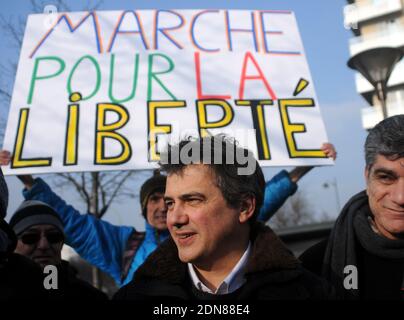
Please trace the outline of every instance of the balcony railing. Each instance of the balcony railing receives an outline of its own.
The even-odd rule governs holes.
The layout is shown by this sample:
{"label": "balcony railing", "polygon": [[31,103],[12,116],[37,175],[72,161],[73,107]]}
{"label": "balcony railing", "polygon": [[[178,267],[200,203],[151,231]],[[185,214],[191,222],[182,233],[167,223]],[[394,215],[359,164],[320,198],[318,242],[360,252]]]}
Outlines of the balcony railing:
{"label": "balcony railing", "polygon": [[362,51],[374,48],[387,46],[390,47],[400,47],[404,46],[404,26],[398,26],[393,28],[356,37],[354,37],[349,40],[350,46],[350,52],[352,56]]}
{"label": "balcony railing", "polygon": [[382,0],[375,4],[371,3],[358,5],[354,4],[349,4],[344,7],[344,15],[345,25],[353,27],[357,26],[358,23],[371,19],[400,11],[402,10],[403,6],[401,0]]}

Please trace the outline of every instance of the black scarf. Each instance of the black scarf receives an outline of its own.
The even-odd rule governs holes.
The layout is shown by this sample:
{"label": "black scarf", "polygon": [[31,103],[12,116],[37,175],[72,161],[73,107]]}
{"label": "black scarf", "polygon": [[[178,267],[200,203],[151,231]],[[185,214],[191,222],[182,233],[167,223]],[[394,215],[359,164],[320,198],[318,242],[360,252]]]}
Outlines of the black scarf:
{"label": "black scarf", "polygon": [[357,257],[356,248],[358,240],[363,249],[370,253],[383,258],[396,259],[404,258],[404,240],[391,240],[383,237],[373,231],[369,221],[371,214],[369,206],[368,198],[364,190],[350,199],[341,212],[331,232],[324,258],[322,274],[328,280],[336,287],[337,291],[342,292],[345,299],[359,299],[359,290],[345,290],[343,286],[343,281],[345,276],[344,271],[345,266],[350,265],[357,266]]}

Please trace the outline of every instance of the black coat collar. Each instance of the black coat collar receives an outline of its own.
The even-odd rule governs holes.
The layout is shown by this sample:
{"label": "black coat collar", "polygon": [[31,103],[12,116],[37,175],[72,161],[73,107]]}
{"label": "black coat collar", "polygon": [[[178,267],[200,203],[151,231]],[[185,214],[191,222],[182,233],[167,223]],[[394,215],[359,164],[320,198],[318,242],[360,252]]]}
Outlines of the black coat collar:
{"label": "black coat collar", "polygon": [[[299,274],[298,270],[299,262],[270,228],[260,223],[256,223],[251,231],[252,252],[247,263],[246,272],[247,280],[260,272],[265,271],[267,280],[273,282],[281,282],[289,280]],[[134,276],[134,281],[151,280],[159,280],[172,285],[180,285],[187,281],[188,276],[187,265],[179,260],[177,247],[171,237],[155,250],[138,270]],[[293,270],[298,272],[282,272]]]}

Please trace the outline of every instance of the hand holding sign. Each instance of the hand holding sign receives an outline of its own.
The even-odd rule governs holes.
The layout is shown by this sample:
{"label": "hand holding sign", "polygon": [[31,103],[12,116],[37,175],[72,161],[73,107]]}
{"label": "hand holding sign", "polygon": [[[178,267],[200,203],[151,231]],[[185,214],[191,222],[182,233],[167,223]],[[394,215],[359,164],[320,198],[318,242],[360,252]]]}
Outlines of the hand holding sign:
{"label": "hand holding sign", "polygon": [[[9,165],[12,159],[11,153],[9,151],[5,150],[0,150],[0,166],[5,166]],[[24,185],[27,189],[31,189],[34,183],[34,179],[33,179],[32,175],[17,175],[17,177]]]}

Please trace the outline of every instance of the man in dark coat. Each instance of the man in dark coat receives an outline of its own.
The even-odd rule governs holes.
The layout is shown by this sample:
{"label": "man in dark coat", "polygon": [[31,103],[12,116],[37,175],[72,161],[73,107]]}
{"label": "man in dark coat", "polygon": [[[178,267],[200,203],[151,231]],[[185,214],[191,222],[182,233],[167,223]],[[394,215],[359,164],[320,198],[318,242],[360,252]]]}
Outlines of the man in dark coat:
{"label": "man in dark coat", "polygon": [[4,247],[0,249],[0,301],[9,300],[39,300],[46,299],[46,293],[43,284],[43,274],[39,266],[30,260],[20,255],[13,253],[16,243],[15,236],[12,230],[5,221],[0,218],[0,242],[6,241],[8,243],[7,248],[3,250]]}
{"label": "man in dark coat", "polygon": [[19,299],[31,299],[43,299],[45,296],[45,291],[43,287],[43,279],[41,270],[37,264],[22,256],[13,253],[17,243],[17,239],[13,231],[4,219],[6,213],[8,202],[8,190],[1,169],[0,170],[0,301]]}
{"label": "man in dark coat", "polygon": [[[63,225],[57,213],[50,206],[40,201],[31,200],[23,202],[13,215],[10,221],[10,225],[17,236],[17,244],[14,252],[30,259],[41,267],[44,272],[44,285],[48,282],[47,293],[47,298],[53,300],[62,300],[66,299],[79,300],[108,300],[107,296],[101,291],[93,287],[86,282],[78,278],[73,268],[69,266],[68,262],[61,259],[61,252],[64,241]],[[52,280],[52,269],[47,270],[47,266],[52,266],[56,277]],[[45,281],[47,276],[49,276],[49,281]]]}
{"label": "man in dark coat", "polygon": [[369,133],[365,143],[365,157],[366,161],[365,176],[367,188],[350,199],[341,212],[328,239],[308,249],[300,258],[306,268],[324,277],[334,285],[339,295],[346,299],[381,299],[404,300],[404,115],[397,115],[384,120],[374,127]]}
{"label": "man in dark coat", "polygon": [[[167,206],[167,225],[172,236],[154,252],[138,270],[132,282],[118,291],[115,299],[151,299],[164,298],[178,300],[226,300],[267,299],[322,299],[330,297],[329,287],[315,275],[303,269],[270,228],[256,222],[256,218],[262,203],[265,181],[261,168],[250,152],[237,146],[234,141],[223,136],[183,140],[178,145],[170,146],[167,153],[162,155],[162,169],[167,172],[167,184],[164,198]],[[231,156],[234,161],[230,164],[227,162]],[[191,162],[189,155],[191,149]]]}

